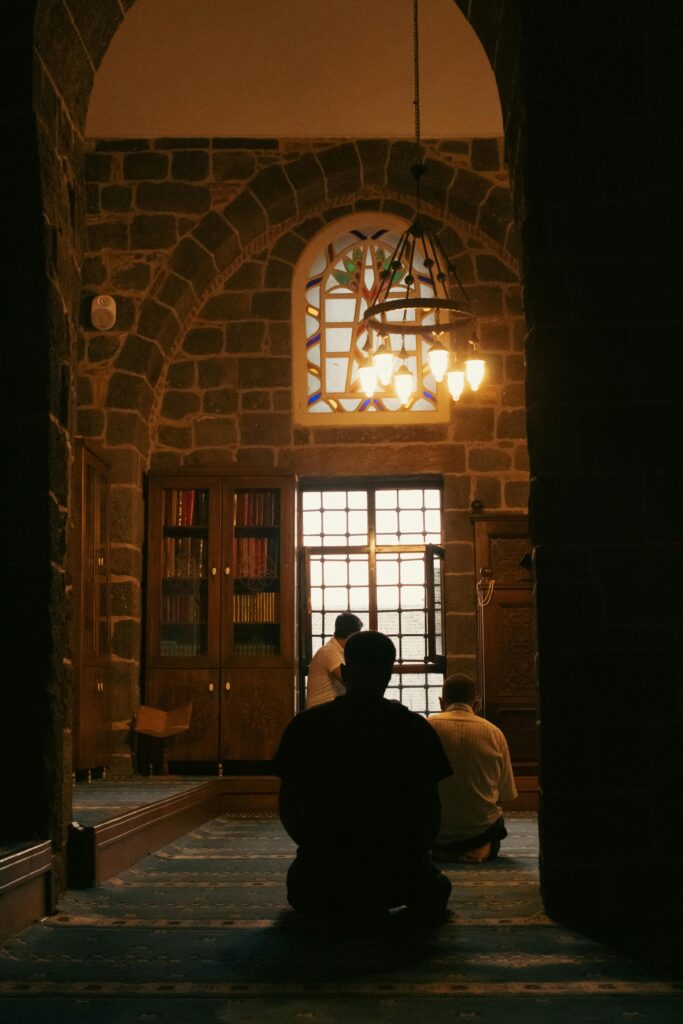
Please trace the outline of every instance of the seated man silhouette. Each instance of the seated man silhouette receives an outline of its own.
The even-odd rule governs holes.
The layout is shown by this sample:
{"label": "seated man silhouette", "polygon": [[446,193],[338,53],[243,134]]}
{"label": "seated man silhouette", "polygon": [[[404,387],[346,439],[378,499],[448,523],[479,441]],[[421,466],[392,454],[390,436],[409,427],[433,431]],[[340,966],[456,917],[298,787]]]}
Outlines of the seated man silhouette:
{"label": "seated man silhouette", "polygon": [[475,683],[466,676],[452,675],[445,680],[440,701],[442,711],[426,719],[439,736],[452,768],[452,775],[439,784],[442,809],[441,826],[436,845],[431,849],[435,859],[465,862],[480,862],[497,857],[501,842],[507,835],[501,802],[515,799],[517,795],[507,742],[501,730],[474,712],[478,702]]}
{"label": "seated man silhouette", "polygon": [[296,909],[315,916],[338,916],[370,920],[386,916],[392,908],[406,907],[416,921],[433,925],[445,919],[451,884],[430,859],[429,850],[438,832],[440,816],[438,784],[451,770],[437,736],[424,718],[383,696],[391,677],[396,653],[393,642],[381,632],[365,631],[352,634],[346,643],[343,676],[348,691],[334,700],[300,712],[287,726],[273,763],[274,772],[281,777],[280,815],[284,828],[298,845],[297,855],[287,874],[288,901]]}

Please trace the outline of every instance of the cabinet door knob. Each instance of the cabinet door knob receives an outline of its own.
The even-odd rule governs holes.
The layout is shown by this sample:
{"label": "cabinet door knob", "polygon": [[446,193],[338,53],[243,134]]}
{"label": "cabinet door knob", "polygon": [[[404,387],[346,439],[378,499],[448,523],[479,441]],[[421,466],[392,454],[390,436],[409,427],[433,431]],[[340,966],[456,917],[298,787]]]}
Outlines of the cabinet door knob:
{"label": "cabinet door knob", "polygon": [[225,576],[229,576],[231,571],[229,566],[226,565],[224,569],[224,572]]}
{"label": "cabinet door knob", "polygon": [[211,567],[211,576],[214,577],[217,575],[217,569],[215,565]]}
{"label": "cabinet door knob", "polygon": [[214,685],[213,683],[209,683],[208,685],[208,689],[210,693],[213,693],[214,689]]}
{"label": "cabinet door knob", "polygon": [[226,692],[230,691],[231,687],[231,685],[229,681],[226,681],[225,684],[225,688]]}

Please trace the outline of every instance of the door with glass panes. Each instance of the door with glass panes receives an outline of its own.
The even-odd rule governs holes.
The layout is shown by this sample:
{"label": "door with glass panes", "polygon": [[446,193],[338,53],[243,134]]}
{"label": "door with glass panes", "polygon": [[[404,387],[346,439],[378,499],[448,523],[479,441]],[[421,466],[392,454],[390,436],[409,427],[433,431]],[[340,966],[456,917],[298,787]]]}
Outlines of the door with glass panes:
{"label": "door with glass panes", "polygon": [[423,714],[438,711],[445,664],[443,610],[442,488],[439,479],[406,480],[309,482],[301,486],[298,533],[300,552],[299,591],[300,627],[299,704],[304,707],[307,669],[313,652],[333,635],[336,615],[349,610],[360,617],[365,627],[386,633],[396,645],[398,660],[386,695]]}

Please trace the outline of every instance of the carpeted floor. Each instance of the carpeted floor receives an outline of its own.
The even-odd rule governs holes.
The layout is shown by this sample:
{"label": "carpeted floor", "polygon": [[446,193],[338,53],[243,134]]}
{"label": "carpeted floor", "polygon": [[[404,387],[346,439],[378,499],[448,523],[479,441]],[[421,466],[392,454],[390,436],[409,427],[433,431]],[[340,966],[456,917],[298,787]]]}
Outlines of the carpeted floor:
{"label": "carpeted floor", "polygon": [[510,835],[497,862],[481,865],[452,865],[452,920],[435,931],[411,930],[398,920],[373,933],[341,932],[301,922],[285,903],[284,875],[294,847],[273,817],[223,816],[197,829],[96,889],[67,892],[56,916],[26,930],[0,948],[0,1019],[6,1024],[66,1023],[129,1024],[158,1020],[170,1024],[310,1021],[314,1024],[351,1024],[371,1021],[496,1024],[616,1024],[681,1024],[683,1020],[683,983],[546,919],[537,892],[537,836],[533,814],[508,816]]}

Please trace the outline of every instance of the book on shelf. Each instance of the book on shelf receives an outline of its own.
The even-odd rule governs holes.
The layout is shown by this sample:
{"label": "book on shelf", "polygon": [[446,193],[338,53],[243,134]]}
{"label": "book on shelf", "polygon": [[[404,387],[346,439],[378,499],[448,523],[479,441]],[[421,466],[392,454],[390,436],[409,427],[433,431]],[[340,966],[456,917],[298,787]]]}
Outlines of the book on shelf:
{"label": "book on shelf", "polygon": [[163,537],[163,574],[165,578],[204,579],[207,574],[207,542],[204,537]]}
{"label": "book on shelf", "polygon": [[208,490],[204,488],[200,489],[189,489],[169,488],[164,491],[164,524],[171,527],[202,526],[206,525],[208,520]]}
{"label": "book on shelf", "polygon": [[234,620],[235,624],[256,623],[266,623],[277,624],[280,618],[279,593],[275,592],[262,592],[260,593],[235,594],[233,608]]}
{"label": "book on shelf", "polygon": [[237,490],[235,496],[235,526],[274,526],[278,524],[278,491],[258,489],[260,490]]}
{"label": "book on shelf", "polygon": [[276,577],[279,573],[279,537],[237,537],[236,544],[235,575],[240,578]]}

